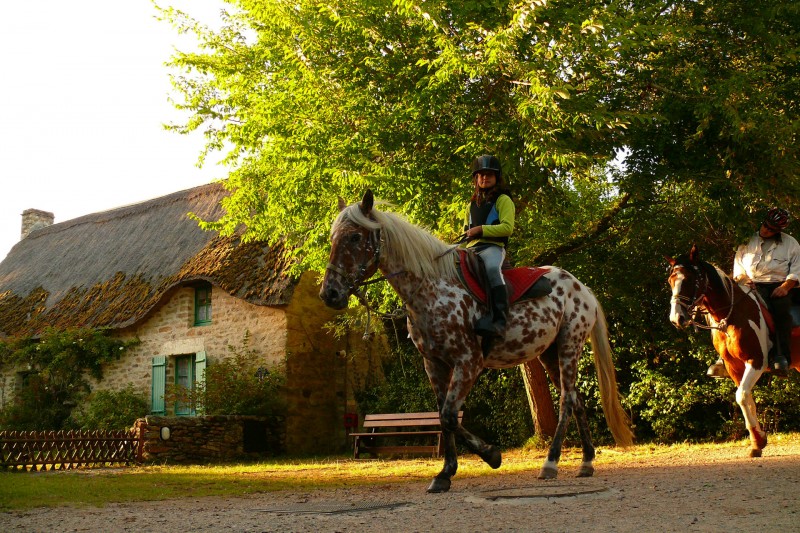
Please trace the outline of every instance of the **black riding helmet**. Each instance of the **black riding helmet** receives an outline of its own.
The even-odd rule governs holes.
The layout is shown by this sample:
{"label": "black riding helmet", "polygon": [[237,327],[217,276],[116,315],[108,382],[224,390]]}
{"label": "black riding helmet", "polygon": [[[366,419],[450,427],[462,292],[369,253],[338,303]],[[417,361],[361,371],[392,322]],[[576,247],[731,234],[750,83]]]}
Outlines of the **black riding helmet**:
{"label": "black riding helmet", "polygon": [[475,158],[472,164],[472,176],[474,177],[477,172],[485,170],[491,170],[495,172],[498,179],[502,179],[502,171],[499,159],[492,155],[482,155]]}

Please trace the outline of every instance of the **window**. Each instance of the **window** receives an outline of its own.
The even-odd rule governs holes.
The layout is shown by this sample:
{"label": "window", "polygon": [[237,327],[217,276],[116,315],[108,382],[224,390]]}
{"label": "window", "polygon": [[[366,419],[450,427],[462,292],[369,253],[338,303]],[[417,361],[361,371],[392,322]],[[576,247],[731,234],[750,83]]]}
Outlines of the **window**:
{"label": "window", "polygon": [[[202,351],[194,354],[180,355],[169,361],[166,356],[157,356],[152,359],[152,380],[151,413],[163,415],[167,414],[167,407],[164,399],[166,388],[167,365],[174,366],[174,382],[176,386],[181,386],[194,391],[198,382],[203,382],[205,377],[206,359],[206,352]],[[192,416],[197,414],[192,406],[176,403],[174,407],[174,414],[180,416]]]}
{"label": "window", "polygon": [[212,302],[211,300],[212,288],[211,284],[206,283],[195,287],[195,316],[194,325],[205,325],[211,323],[212,311]]}
{"label": "window", "polygon": [[[176,387],[182,387],[190,391],[194,389],[195,380],[194,378],[196,370],[195,363],[195,358],[193,354],[186,356],[180,356],[175,358],[175,383]],[[176,402],[175,407],[175,415],[182,416],[194,415],[195,413],[191,405],[186,404],[182,402]]]}

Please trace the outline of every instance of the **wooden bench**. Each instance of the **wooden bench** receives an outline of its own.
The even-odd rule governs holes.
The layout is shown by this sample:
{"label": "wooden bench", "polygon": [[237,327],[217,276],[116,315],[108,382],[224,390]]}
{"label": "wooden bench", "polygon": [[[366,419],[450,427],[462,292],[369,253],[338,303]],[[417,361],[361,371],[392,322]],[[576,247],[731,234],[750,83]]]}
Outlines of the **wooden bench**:
{"label": "wooden bench", "polygon": [[[370,414],[365,415],[363,426],[364,432],[350,433],[354,440],[354,458],[358,459],[361,453],[368,453],[375,457],[380,453],[388,454],[425,453],[431,453],[435,457],[439,457],[443,452],[442,434],[438,412],[418,412],[416,413]],[[436,437],[436,444],[424,445],[376,445],[378,438],[397,437],[405,438],[422,437]],[[462,423],[463,411],[458,413],[458,422]]]}

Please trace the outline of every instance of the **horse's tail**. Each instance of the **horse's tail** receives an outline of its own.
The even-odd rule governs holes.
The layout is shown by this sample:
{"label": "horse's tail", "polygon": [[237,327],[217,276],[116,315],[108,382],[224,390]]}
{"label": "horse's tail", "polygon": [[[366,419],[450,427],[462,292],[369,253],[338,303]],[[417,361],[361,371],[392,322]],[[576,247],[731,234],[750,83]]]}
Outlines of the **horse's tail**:
{"label": "horse's tail", "polygon": [[633,445],[633,434],[630,428],[630,421],[620,402],[618,393],[615,369],[611,354],[611,349],[608,337],[606,319],[602,308],[598,301],[597,306],[597,318],[590,335],[601,399],[602,406],[607,423],[617,445],[627,447]]}

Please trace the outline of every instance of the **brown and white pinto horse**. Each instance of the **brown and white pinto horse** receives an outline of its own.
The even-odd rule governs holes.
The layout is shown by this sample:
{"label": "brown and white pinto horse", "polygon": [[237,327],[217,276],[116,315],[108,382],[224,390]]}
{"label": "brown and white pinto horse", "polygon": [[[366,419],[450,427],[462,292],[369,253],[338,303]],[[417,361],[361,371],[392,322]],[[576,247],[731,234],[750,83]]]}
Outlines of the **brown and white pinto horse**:
{"label": "brown and white pinto horse", "polygon": [[375,209],[372,193],[368,190],[360,203],[347,206],[340,200],[340,212],[331,229],[331,253],[319,297],[332,308],[346,308],[349,299],[377,270],[381,271],[406,305],[410,336],[424,358],[424,365],[437,399],[444,441],[444,467],[427,488],[428,492],[446,492],[457,469],[456,436],[493,468],[501,466],[501,454],[497,447],[486,443],[459,424],[457,416],[469,391],[483,368],[509,368],[539,357],[561,393],[559,418],[555,437],[538,478],[555,479],[567,424],[574,411],[582,444],[583,460],[578,476],[592,476],[595,455],[582,400],[575,387],[578,361],[587,337],[591,338],[604,414],[617,444],[625,446],[633,444],[626,414],[620,405],[603,311],[592,292],[568,272],[552,267],[547,275],[553,289],[550,295],[518,303],[511,308],[504,340],[497,343],[485,358],[473,326],[486,310],[459,282],[451,251],[455,248],[397,215]]}
{"label": "brown and white pinto horse", "polygon": [[[760,457],[763,449],[767,444],[767,435],[758,422],[756,407],[752,392],[755,385],[763,373],[768,370],[768,355],[771,345],[768,324],[756,292],[745,286],[740,286],[718,268],[700,259],[696,244],[688,254],[680,256],[676,259],[667,258],[671,266],[668,282],[672,290],[670,321],[679,329],[695,324],[693,317],[697,311],[705,311],[715,348],[723,360],[729,374],[737,386],[736,400],[742,410],[752,445],[750,452],[750,457]],[[798,341],[795,337],[792,342],[793,357],[790,366],[800,370],[800,358],[797,354]]]}

